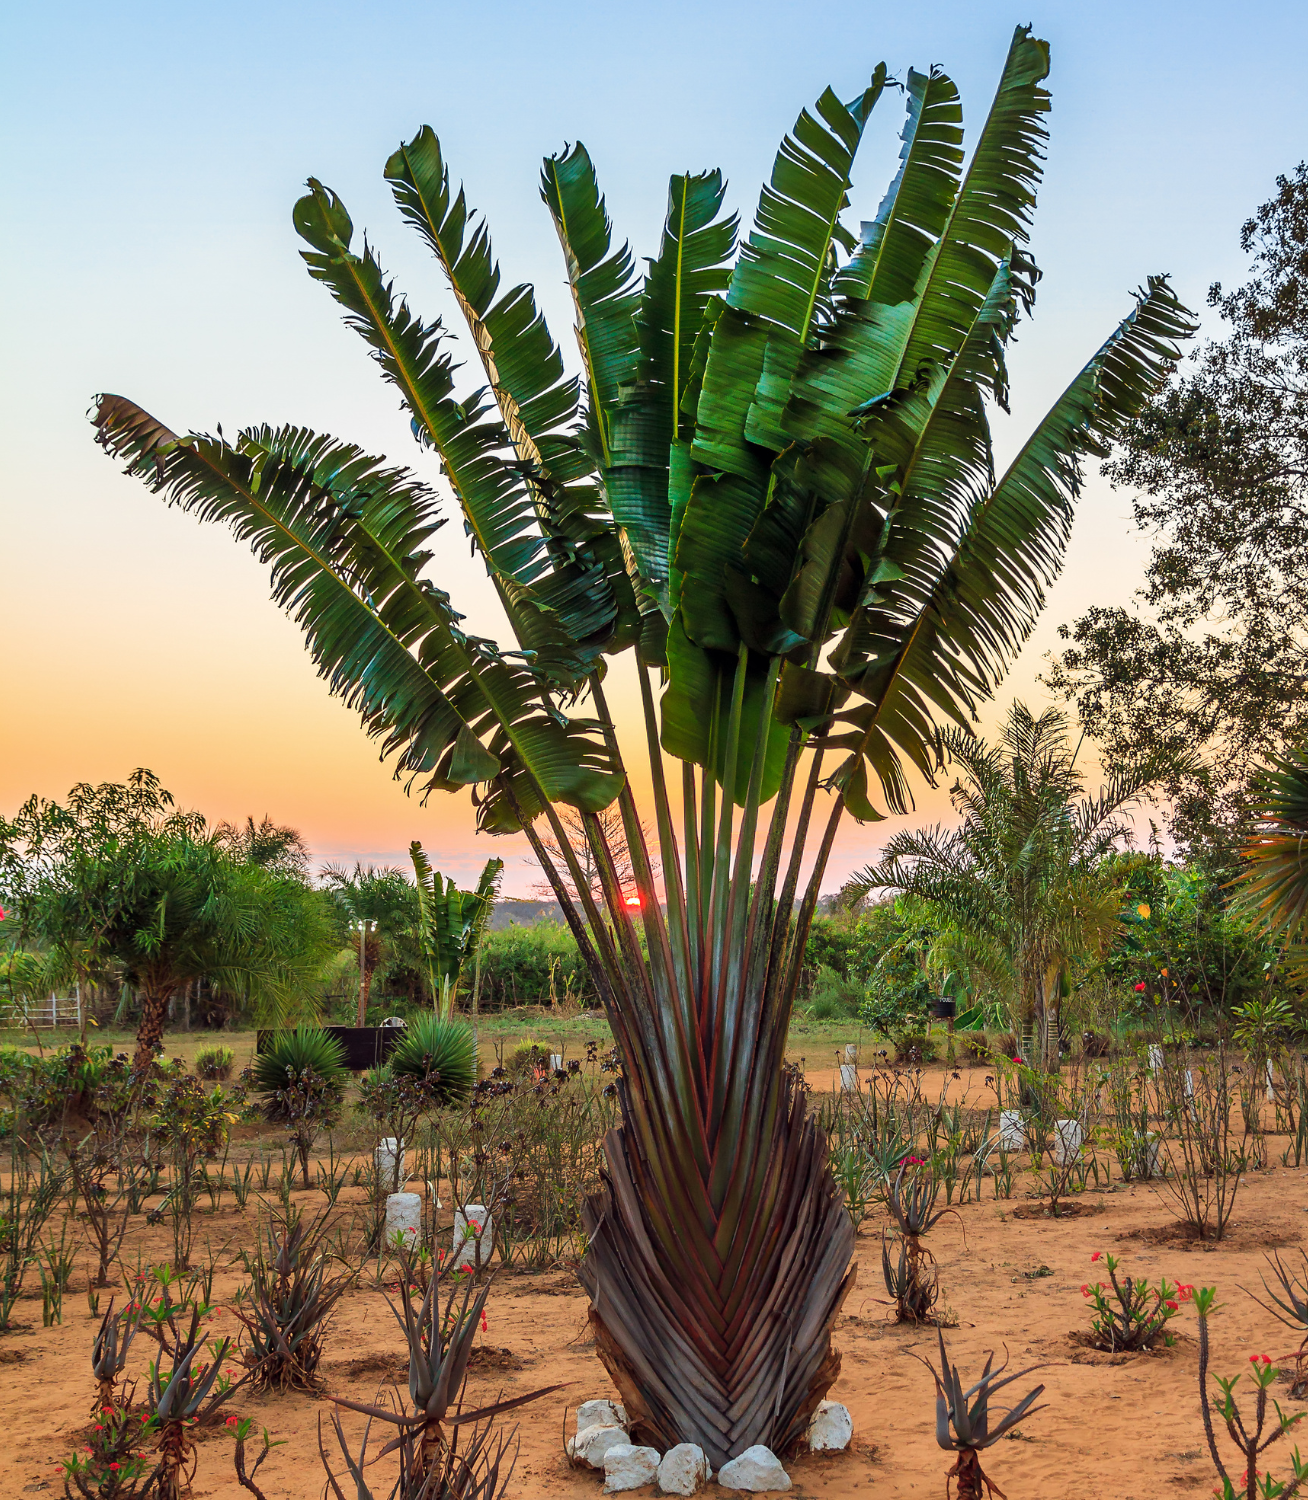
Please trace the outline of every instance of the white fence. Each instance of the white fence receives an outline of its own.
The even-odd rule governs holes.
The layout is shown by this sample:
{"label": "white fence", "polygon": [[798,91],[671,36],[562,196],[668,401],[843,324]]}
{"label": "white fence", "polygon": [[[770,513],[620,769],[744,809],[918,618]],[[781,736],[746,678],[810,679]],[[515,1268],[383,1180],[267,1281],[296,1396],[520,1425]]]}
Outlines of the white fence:
{"label": "white fence", "polygon": [[52,994],[48,998],[4,1004],[0,1004],[0,1027],[26,1029],[68,1027],[80,1028],[82,1023],[82,1010],[80,996],[58,997]]}

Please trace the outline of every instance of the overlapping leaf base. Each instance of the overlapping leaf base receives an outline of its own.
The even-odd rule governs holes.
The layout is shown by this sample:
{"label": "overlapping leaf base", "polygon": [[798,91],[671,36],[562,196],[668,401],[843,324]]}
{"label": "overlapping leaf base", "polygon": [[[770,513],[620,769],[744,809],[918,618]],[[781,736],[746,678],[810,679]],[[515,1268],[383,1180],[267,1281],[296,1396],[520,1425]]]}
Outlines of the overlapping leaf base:
{"label": "overlapping leaf base", "polygon": [[[756,1153],[757,1191],[770,1210],[744,1218],[723,1259],[698,1255],[689,1232],[682,1243],[663,1244],[642,1204],[658,1201],[659,1183],[631,1146],[637,1137],[629,1130],[613,1130],[604,1142],[608,1164],[604,1190],[590,1199],[583,1216],[590,1244],[580,1275],[592,1302],[590,1317],[599,1352],[625,1403],[636,1440],[664,1450],[682,1441],[699,1443],[715,1469],[755,1443],[783,1452],[802,1436],[811,1414],[839,1374],[840,1356],[831,1341],[831,1326],[855,1278],[853,1231],[829,1172],[825,1138],[806,1115],[803,1095],[785,1078],[778,1078],[773,1150]],[[718,1149],[733,1152],[736,1142],[723,1140]]]}

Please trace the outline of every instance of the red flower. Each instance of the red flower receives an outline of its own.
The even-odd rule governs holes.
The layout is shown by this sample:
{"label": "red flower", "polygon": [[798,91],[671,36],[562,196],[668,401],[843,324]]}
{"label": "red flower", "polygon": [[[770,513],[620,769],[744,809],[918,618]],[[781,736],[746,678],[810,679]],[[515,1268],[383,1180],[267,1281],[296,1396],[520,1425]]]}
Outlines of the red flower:
{"label": "red flower", "polygon": [[1248,1357],[1251,1363],[1256,1364],[1260,1362],[1266,1366],[1271,1364],[1270,1358],[1266,1355],[1252,1354]]}
{"label": "red flower", "polygon": [[1135,993],[1141,993],[1146,991],[1147,987],[1146,983],[1142,981],[1143,982],[1137,982],[1134,986]]}
{"label": "red flower", "polygon": [[120,1465],[117,1461],[109,1463],[108,1468],[112,1471],[116,1471],[120,1469]]}
{"label": "red flower", "polygon": [[229,1415],[226,1420],[226,1425],[233,1427],[239,1424],[236,1415]]}
{"label": "red flower", "polygon": [[1167,1300],[1165,1306],[1170,1310],[1174,1312],[1179,1311],[1179,1307],[1177,1302],[1172,1300]]}
{"label": "red flower", "polygon": [[1092,1263],[1096,1262],[1102,1258],[1103,1258],[1103,1252],[1097,1251],[1092,1253],[1091,1260]]}
{"label": "red flower", "polygon": [[1080,1289],[1082,1296],[1086,1298],[1089,1298],[1091,1294],[1088,1283],[1082,1285]]}
{"label": "red flower", "polygon": [[1180,1284],[1177,1289],[1177,1297],[1179,1301],[1186,1302],[1193,1300],[1194,1289],[1192,1284]]}

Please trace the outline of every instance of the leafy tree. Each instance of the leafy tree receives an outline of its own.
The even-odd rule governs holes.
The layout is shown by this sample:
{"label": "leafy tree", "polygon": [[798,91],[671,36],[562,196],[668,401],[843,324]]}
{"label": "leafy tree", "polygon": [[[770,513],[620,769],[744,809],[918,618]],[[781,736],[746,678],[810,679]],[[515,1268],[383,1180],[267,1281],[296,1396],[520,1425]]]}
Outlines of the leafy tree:
{"label": "leafy tree", "polygon": [[288,826],[276,824],[266,815],[257,826],[251,816],[243,826],[222,822],[215,829],[215,839],[234,859],[284,874],[297,876],[307,881],[309,872],[309,848],[300,832]]}
{"label": "leafy tree", "polygon": [[150,771],[137,770],[127,784],[77,785],[63,804],[32,797],[12,820],[0,820],[0,877],[15,909],[20,936],[33,938],[79,975],[93,976],[113,962],[137,993],[141,1011],[133,1070],[144,1075],[161,1041],[169,1000],[193,979],[203,976],[243,998],[256,1012],[279,1014],[301,997],[331,947],[320,903],[299,880],[232,859],[198,813],[180,811]]}
{"label": "leafy tree", "polygon": [[1104,959],[1103,970],[1120,992],[1134,997],[1137,1016],[1150,1016],[1162,1004],[1189,1021],[1220,1020],[1281,983],[1277,951],[1229,885],[1202,864],[1189,867],[1167,864],[1160,856],[1132,852],[1110,858],[1104,866],[1119,888],[1123,925],[1118,939]]}
{"label": "leafy tree", "polygon": [[[752,1442],[787,1448],[835,1376],[829,1331],[848,1284],[853,1234],[802,1098],[780,1064],[810,926],[840,819],[908,805],[902,758],[931,775],[938,717],[966,722],[1029,632],[1063,556],[1085,455],[1099,453],[1154,388],[1192,326],[1164,279],[1155,278],[1000,476],[993,467],[987,409],[1007,399],[1006,345],[1036,286],[1026,243],[1046,137],[1048,47],[1020,27],[970,162],[964,166],[961,100],[944,71],[909,72],[900,171],[860,238],[841,221],[865,124],[890,84],[883,64],[847,104],[828,89],[783,141],[740,254],[718,172],[673,176],[662,239],[644,277],[614,237],[588,152],[579,144],[543,162],[542,193],[564,248],[582,357],[581,379],[568,375],[528,286],[502,291],[488,233],[452,185],[436,133],[424,127],[385,166],[399,209],[434,254],[470,327],[484,385],[458,395],[442,323],[422,320],[397,293],[337,195],[312,178],[293,215],[311,275],[327,287],[401,396],[419,441],[436,453],[515,637],[507,650],[465,632],[448,596],[426,576],[437,496],[410,473],[306,429],[249,428],[234,438],[176,434],[123,397],[103,396],[94,417],[100,443],[172,503],[231,526],[273,569],[274,598],[296,611],[319,669],[422,791],[475,786],[481,828],[526,833],[613,1025],[622,1065],[622,1129],[607,1138],[607,1186],[587,1210],[586,1282],[596,1340],[641,1438],[664,1448],[693,1437],[716,1467]],[[634,654],[663,897],[605,692],[606,658]],[[617,801],[641,906],[630,910],[596,820]],[[604,889],[598,903],[562,829],[559,804],[581,812]],[[665,781],[665,755],[680,763],[680,823]]]}
{"label": "leafy tree", "polygon": [[1133,489],[1136,524],[1158,534],[1141,599],[1154,618],[1120,608],[1094,607],[1061,634],[1070,641],[1049,682],[1075,699],[1082,721],[1114,760],[1171,747],[1208,747],[1209,755],[1168,787],[1176,799],[1175,832],[1194,855],[1209,847],[1222,866],[1233,866],[1251,776],[1261,761],[1301,741],[1308,728],[1308,305],[1308,166],[1301,164],[1242,227],[1241,246],[1253,256],[1251,279],[1231,292],[1214,283],[1208,299],[1230,331],[1196,351],[1192,363],[1125,429],[1120,448],[1106,470],[1116,484]]}
{"label": "leafy tree", "polygon": [[1067,993],[1074,969],[1101,958],[1119,925],[1120,897],[1104,860],[1130,833],[1119,815],[1171,766],[1167,755],[1116,771],[1096,796],[1082,796],[1084,780],[1077,764],[1077,749],[1068,742],[1066,716],[1051,708],[1035,716],[1023,703],[1014,702],[995,746],[956,730],[942,736],[942,750],[963,772],[950,794],[961,821],[958,827],[902,831],[887,841],[881,862],[856,875],[845,888],[853,896],[880,889],[901,890],[933,906],[949,929],[948,938],[955,955],[987,987],[1007,992],[1028,1062],[1057,1066],[1057,1044],[1050,1036],[1061,997]]}

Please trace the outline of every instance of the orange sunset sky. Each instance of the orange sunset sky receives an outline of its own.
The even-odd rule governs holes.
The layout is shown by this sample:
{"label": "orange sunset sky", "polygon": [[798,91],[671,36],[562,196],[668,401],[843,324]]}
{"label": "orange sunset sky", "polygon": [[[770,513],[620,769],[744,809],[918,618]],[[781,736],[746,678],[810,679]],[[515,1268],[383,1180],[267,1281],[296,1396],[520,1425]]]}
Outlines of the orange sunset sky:
{"label": "orange sunset sky", "polygon": [[[487,211],[507,280],[532,279],[567,360],[575,359],[561,259],[535,185],[541,155],[582,137],[595,157],[617,229],[641,256],[655,251],[669,171],[721,164],[746,222],[781,135],[828,81],[849,98],[883,56],[894,72],[941,62],[959,82],[972,128],[984,112],[1016,18],[991,1],[890,9],[834,3],[821,30],[794,30],[803,8],[781,3],[667,6],[667,16],[699,29],[710,74],[688,77],[674,34],[634,43],[623,7],[571,5],[569,26],[524,3],[496,8],[496,58],[483,55],[485,14],[445,5],[382,5],[390,26],[360,29],[343,6],[231,5],[219,30],[199,11],[158,6],[33,8],[14,18],[4,101],[9,313],[3,360],[0,809],[149,766],[178,797],[215,819],[268,815],[302,829],[318,859],[405,862],[409,840],[420,837],[438,867],[466,878],[493,852],[506,856],[506,894],[527,894],[535,880],[522,840],[475,837],[469,797],[410,800],[348,712],[314,675],[297,629],[269,603],[266,571],[225,532],[173,512],[96,450],[84,414],[98,391],[123,392],[178,429],[303,420],[436,476],[359,341],[300,263],[289,210],[310,171],[338,190],[418,308],[458,319],[434,266],[401,224],[380,175],[387,153],[429,120],[476,206]],[[1030,18],[1053,45],[1051,148],[1032,244],[1045,275],[1036,312],[1011,355],[1014,419],[999,422],[1000,461],[1130,306],[1130,292],[1151,272],[1170,271],[1187,303],[1201,310],[1210,281],[1241,276],[1238,226],[1301,155],[1308,113],[1302,89],[1258,88],[1239,103],[1231,91],[1259,76],[1272,22],[1280,57],[1302,55],[1308,29],[1298,8],[1255,3],[1235,28],[1225,7],[1197,3],[1183,28],[1176,8],[1048,5]],[[1081,504],[1066,568],[1041,623],[981,728],[987,730],[1014,693],[1046,702],[1036,679],[1059,626],[1093,603],[1130,602],[1149,544],[1129,528],[1129,499],[1092,477]],[[490,588],[455,515],[438,539],[431,572],[482,633],[499,634]],[[851,223],[872,215],[895,168],[902,107],[888,96],[863,145]],[[827,888],[876,854],[894,821],[842,829]],[[609,697],[634,728],[634,682],[620,664]],[[914,822],[948,814],[946,792],[922,788]]]}

